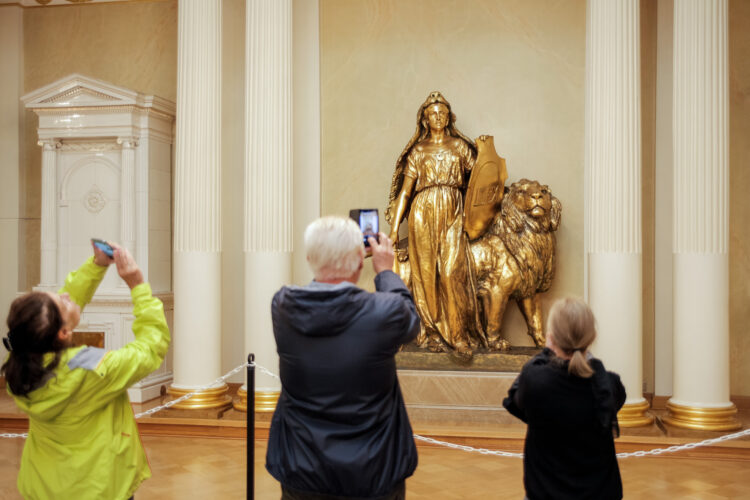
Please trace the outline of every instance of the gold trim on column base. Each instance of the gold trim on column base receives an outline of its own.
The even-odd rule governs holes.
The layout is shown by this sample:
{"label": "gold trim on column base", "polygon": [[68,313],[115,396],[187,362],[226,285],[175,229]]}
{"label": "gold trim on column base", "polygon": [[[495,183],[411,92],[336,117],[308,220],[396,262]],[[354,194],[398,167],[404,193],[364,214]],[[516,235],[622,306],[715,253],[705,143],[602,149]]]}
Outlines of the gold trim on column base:
{"label": "gold trim on column base", "polygon": [[[224,384],[223,386],[202,391],[184,401],[176,404],[171,407],[175,409],[192,410],[210,409],[221,408],[231,406],[232,402],[231,396],[227,395],[228,387]],[[191,389],[177,388],[171,386],[167,389],[167,393],[171,395],[175,399],[194,391]]]}
{"label": "gold trim on column base", "polygon": [[[280,395],[280,391],[256,391],[255,396],[255,413],[270,413],[274,411]],[[246,389],[240,388],[237,393],[239,399],[234,402],[234,409],[243,412],[247,412],[248,401],[247,400],[247,393]]]}
{"label": "gold trim on column base", "polygon": [[238,399],[233,402],[233,408],[237,411],[243,412],[247,412],[247,391],[244,387],[240,387],[237,392]]}
{"label": "gold trim on column base", "polygon": [[652,424],[654,420],[653,416],[647,413],[649,406],[648,401],[642,401],[642,402],[630,404],[625,404],[620,410],[617,415],[619,426],[627,428],[647,426]]}
{"label": "gold trim on column base", "polygon": [[737,418],[737,408],[733,403],[731,406],[720,408],[711,408],[686,406],[674,403],[670,401],[665,405],[669,413],[662,419],[665,423],[677,427],[691,429],[711,431],[730,431],[739,429],[743,426]]}

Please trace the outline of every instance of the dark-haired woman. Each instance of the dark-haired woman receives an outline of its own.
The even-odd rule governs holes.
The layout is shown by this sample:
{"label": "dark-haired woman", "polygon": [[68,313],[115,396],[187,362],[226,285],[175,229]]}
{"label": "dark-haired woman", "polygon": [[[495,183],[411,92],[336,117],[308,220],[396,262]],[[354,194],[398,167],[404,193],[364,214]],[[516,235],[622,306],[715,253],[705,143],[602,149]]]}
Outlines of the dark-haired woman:
{"label": "dark-haired woman", "polygon": [[625,390],[618,375],[605,370],[603,363],[586,352],[596,336],[595,319],[587,303],[577,299],[567,298],[556,302],[550,311],[547,328],[547,347],[525,365],[503,403],[508,411],[528,424],[524,453],[524,482],[527,498],[533,500],[550,499],[605,500],[622,498],[622,484],[615,452],[614,439],[619,433],[616,414],[625,402]]}
{"label": "dark-haired woman", "polygon": [[[151,475],[127,393],[128,388],[158,367],[166,354],[170,339],[161,301],[154,297],[140,270],[128,251],[113,244],[115,255],[111,258],[95,247],[93,255],[76,271],[69,274],[60,293],[32,292],[16,299],[11,306],[7,321],[9,332],[3,343],[10,352],[2,368],[8,391],[18,405],[29,417],[29,434],[25,444],[17,483],[20,493],[27,499],[104,499],[123,500],[132,497],[141,482]],[[135,317],[132,327],[136,340],[113,352],[91,347],[71,347],[72,332],[78,324],[82,308],[89,302],[112,261],[116,264],[118,273],[131,290]]]}

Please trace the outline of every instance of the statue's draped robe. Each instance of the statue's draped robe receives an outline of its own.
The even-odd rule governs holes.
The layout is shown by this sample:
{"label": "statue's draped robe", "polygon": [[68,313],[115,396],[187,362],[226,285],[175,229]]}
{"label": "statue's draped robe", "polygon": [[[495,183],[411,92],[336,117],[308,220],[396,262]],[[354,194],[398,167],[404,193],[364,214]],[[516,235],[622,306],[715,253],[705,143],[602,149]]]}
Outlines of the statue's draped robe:
{"label": "statue's draped robe", "polygon": [[427,151],[418,145],[412,149],[408,157],[404,175],[416,179],[415,187],[408,218],[409,232],[408,251],[411,268],[412,292],[424,331],[419,340],[425,340],[424,336],[439,335],[453,348],[458,344],[469,344],[469,337],[475,329],[476,299],[471,281],[470,257],[468,240],[463,230],[463,188],[465,172],[471,169],[474,159],[468,145],[463,140],[457,140],[436,150]]}

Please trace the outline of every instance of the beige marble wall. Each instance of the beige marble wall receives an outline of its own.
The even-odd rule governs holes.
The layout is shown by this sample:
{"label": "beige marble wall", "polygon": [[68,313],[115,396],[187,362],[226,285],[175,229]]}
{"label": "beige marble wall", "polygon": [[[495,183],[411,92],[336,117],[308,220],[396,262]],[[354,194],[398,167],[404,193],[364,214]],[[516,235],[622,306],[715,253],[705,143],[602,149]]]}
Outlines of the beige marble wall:
{"label": "beige marble wall", "polygon": [[750,396],[750,227],[747,222],[750,218],[750,142],[750,59],[750,2],[743,0],[729,0],[729,47],[730,95],[730,234],[729,258],[730,274],[730,395]]}
{"label": "beige marble wall", "polygon": [[[28,92],[50,83],[71,73],[78,73],[174,101],[176,97],[177,0],[92,4],[23,9],[24,78],[23,91]],[[22,193],[21,208],[22,226],[20,231],[25,241],[25,269],[21,274],[20,290],[28,290],[39,282],[39,249],[41,173],[41,150],[36,144],[38,120],[34,114],[27,111],[25,115],[24,144],[24,162],[21,172]]]}
{"label": "beige marble wall", "polygon": [[[226,373],[242,362],[245,349],[244,334],[244,286],[244,253],[243,249],[244,233],[244,145],[245,129],[244,125],[245,63],[245,0],[223,0],[222,5],[222,185],[222,295],[228,299],[222,300],[222,328],[224,332],[222,350],[222,373]],[[241,372],[228,381],[245,383],[245,374]]]}
{"label": "beige marble wall", "polygon": [[643,353],[643,374],[644,392],[654,393],[654,337],[655,333],[654,326],[654,267],[655,247],[654,220],[655,192],[654,188],[655,176],[656,100],[656,57],[657,35],[657,3],[650,0],[640,0],[640,15],[641,99],[642,170],[641,174],[642,192],[642,269],[643,307],[642,311],[643,331],[642,349]]}
{"label": "beige marble wall", "polygon": [[0,164],[0,229],[0,309],[3,321],[6,313],[18,290],[18,270],[21,262],[19,249],[20,197],[21,132],[22,106],[20,102],[23,76],[22,23],[22,8],[12,5],[0,6],[0,60],[2,64],[0,75],[0,148],[3,160]]}
{"label": "beige marble wall", "polygon": [[[322,214],[346,214],[350,208],[377,207],[381,212],[381,226],[388,231],[382,214],[386,206],[395,161],[415,130],[417,109],[431,91],[440,90],[451,103],[460,130],[469,136],[493,135],[498,153],[506,158],[510,182],[526,177],[546,182],[563,204],[562,224],[558,234],[559,270],[551,291],[544,296],[544,310],[558,295],[583,295],[583,174],[585,38],[585,1],[547,2],[428,0],[393,1],[371,0],[321,0]],[[504,321],[512,343],[531,345],[516,306],[510,305]],[[371,288],[372,273],[368,263],[360,284]]]}

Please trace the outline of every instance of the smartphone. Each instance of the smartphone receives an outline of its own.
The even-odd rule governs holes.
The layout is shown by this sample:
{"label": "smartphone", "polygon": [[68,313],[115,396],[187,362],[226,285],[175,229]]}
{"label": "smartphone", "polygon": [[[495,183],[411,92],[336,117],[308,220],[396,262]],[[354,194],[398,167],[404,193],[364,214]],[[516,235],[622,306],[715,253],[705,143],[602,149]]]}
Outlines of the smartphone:
{"label": "smartphone", "polygon": [[374,237],[379,243],[378,231],[379,233],[379,218],[377,209],[351,209],[349,215],[355,222],[357,222],[363,235],[364,246],[369,247],[368,237]]}
{"label": "smartphone", "polygon": [[101,239],[92,238],[91,240],[93,244],[111,258],[113,257],[113,248],[105,241]]}

